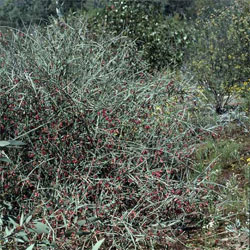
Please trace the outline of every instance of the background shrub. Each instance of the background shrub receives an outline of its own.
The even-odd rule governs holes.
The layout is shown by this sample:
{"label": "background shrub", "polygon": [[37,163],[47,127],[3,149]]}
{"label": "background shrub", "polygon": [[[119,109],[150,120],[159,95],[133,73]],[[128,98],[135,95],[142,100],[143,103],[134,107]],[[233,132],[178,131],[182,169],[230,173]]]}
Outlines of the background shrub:
{"label": "background shrub", "polygon": [[236,86],[243,87],[245,95],[249,90],[249,54],[249,17],[243,10],[242,5],[238,4],[234,4],[234,6],[227,7],[222,11],[217,10],[207,18],[202,17],[197,19],[194,31],[196,35],[196,38],[193,44],[193,49],[191,54],[188,54],[187,63],[188,66],[195,78],[199,82],[204,86],[206,90],[212,94],[217,112],[221,113],[225,104],[225,98],[231,95]]}
{"label": "background shrub", "polygon": [[166,67],[170,65],[173,66],[181,63],[186,45],[189,43],[189,37],[184,20],[182,21],[177,18],[163,16],[162,7],[159,2],[149,1],[136,1],[126,0],[124,1],[110,1],[109,5],[98,13],[94,18],[90,19],[89,23],[93,31],[105,29],[106,32],[113,32],[117,35],[121,33],[136,41],[136,45],[138,50],[142,51],[142,57],[149,63],[150,67],[158,69]]}
{"label": "background shrub", "polygon": [[191,5],[189,5],[185,13],[187,17],[193,20],[195,20],[197,17],[208,18],[215,10],[220,11],[224,9],[226,7],[232,6],[235,1],[236,0],[220,0],[216,1],[210,0],[193,0]]}
{"label": "background shrub", "polygon": [[59,7],[62,13],[66,15],[71,11],[75,11],[77,10],[84,9],[86,0],[74,0],[66,1],[58,0],[58,6],[55,1],[51,0],[42,0],[38,1],[34,0],[28,0],[30,1],[22,0],[17,1],[13,0],[4,0],[2,4],[0,4],[0,25],[12,26],[13,27],[21,28],[30,24],[48,24],[50,16],[57,16],[56,7]]}
{"label": "background shrub", "polygon": [[[89,33],[85,20],[73,17],[63,28],[53,24],[45,28],[37,28],[32,35],[13,31],[9,37],[2,36],[0,45],[1,55],[0,61],[1,67],[0,94],[1,98],[0,115],[1,140],[8,141],[12,139],[21,140],[26,143],[25,148],[6,150],[6,154],[14,162],[1,165],[1,202],[6,205],[0,207],[1,218],[8,218],[0,224],[4,247],[13,243],[18,249],[36,241],[37,247],[57,247],[61,249],[82,248],[91,249],[91,243],[105,236],[105,247],[117,246],[121,249],[135,248],[138,244],[150,249],[158,244],[165,247],[170,241],[173,231],[178,234],[178,230],[192,223],[202,225],[206,218],[200,211],[205,211],[216,198],[210,183],[197,178],[189,178],[189,168],[196,145],[211,135],[214,129],[218,127],[216,121],[208,120],[199,123],[199,119],[193,111],[196,107],[192,100],[197,92],[196,86],[190,86],[185,79],[175,80],[170,73],[154,76],[148,73],[134,42],[120,35],[112,37],[104,32],[101,37]],[[199,175],[209,178],[209,167]]]}

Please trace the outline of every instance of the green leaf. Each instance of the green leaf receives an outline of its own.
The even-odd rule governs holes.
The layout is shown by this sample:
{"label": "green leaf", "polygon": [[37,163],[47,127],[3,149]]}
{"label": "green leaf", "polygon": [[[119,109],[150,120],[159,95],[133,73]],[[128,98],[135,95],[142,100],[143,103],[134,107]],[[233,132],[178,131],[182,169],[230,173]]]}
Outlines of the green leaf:
{"label": "green leaf", "polygon": [[27,225],[29,223],[32,218],[32,215],[31,215],[29,216],[28,216],[25,222]]}
{"label": "green leaf", "polygon": [[32,250],[34,248],[35,244],[30,245],[27,249],[26,247],[26,250]]}
{"label": "green leaf", "polygon": [[90,222],[94,222],[100,220],[100,218],[94,216],[92,217],[91,217],[87,219],[89,223]]}
{"label": "green leaf", "polygon": [[11,235],[15,229],[15,228],[10,229],[10,231],[6,226],[5,231],[5,237],[7,237]]}
{"label": "green leaf", "polygon": [[15,239],[16,241],[21,243],[25,243],[25,241],[24,240],[17,237],[15,237]]}
{"label": "green leaf", "polygon": [[76,222],[78,223],[77,224],[80,226],[86,225],[86,220],[80,220]]}
{"label": "green leaf", "polygon": [[27,144],[21,141],[12,140],[8,142],[11,144],[9,145],[14,146],[23,146]]}
{"label": "green leaf", "polygon": [[98,250],[104,241],[106,239],[101,239],[103,240],[99,240],[93,247],[92,250]]}
{"label": "green leaf", "polygon": [[80,237],[84,235],[88,235],[92,233],[89,231],[85,231],[79,230],[76,234],[80,236]]}
{"label": "green leaf", "polygon": [[19,225],[20,223],[20,226],[22,226],[24,221],[24,214],[22,212],[21,216],[20,221]]}
{"label": "green leaf", "polygon": [[45,233],[47,234],[49,233],[49,229],[48,226],[47,226],[44,224],[40,222],[37,222],[34,224],[35,228],[33,229],[36,233],[41,234]]}
{"label": "green leaf", "polygon": [[5,157],[0,157],[0,161],[10,163],[12,162],[9,158]]}
{"label": "green leaf", "polygon": [[21,237],[24,241],[28,242],[29,240],[26,233],[23,231],[21,231],[16,234],[16,238],[19,237]]}
{"label": "green leaf", "polygon": [[8,141],[0,141],[0,147],[4,147],[10,145],[10,142]]}
{"label": "green leaf", "polygon": [[11,223],[16,227],[18,226],[18,222],[17,224],[11,217],[8,217],[8,219],[10,222]]}

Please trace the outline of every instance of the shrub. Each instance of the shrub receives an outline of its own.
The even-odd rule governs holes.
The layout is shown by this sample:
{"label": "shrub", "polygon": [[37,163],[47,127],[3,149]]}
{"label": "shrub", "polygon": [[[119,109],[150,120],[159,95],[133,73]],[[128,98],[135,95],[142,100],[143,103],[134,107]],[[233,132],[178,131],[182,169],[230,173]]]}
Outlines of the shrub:
{"label": "shrub", "polygon": [[143,58],[148,62],[151,68],[160,69],[169,66],[169,65],[174,66],[181,63],[186,46],[189,42],[189,37],[186,28],[185,22],[173,17],[165,17],[162,13],[160,4],[152,1],[136,1],[126,0],[124,1],[111,1],[110,5],[98,13],[94,18],[90,19],[89,23],[94,31],[106,29],[106,32],[113,32],[115,35],[122,34],[127,36],[133,40],[136,40],[136,46],[142,53]]}
{"label": "shrub", "polygon": [[228,7],[221,11],[215,11],[215,13],[210,15],[209,19],[205,19],[201,18],[197,20],[195,33],[196,37],[195,41],[193,44],[193,53],[189,54],[187,61],[188,66],[197,81],[201,83],[212,96],[215,101],[216,112],[221,113],[228,100],[236,86],[242,87],[241,85],[245,88],[244,92],[246,95],[249,90],[249,66],[249,31],[249,16],[243,11],[240,5],[236,4],[233,6]]}
{"label": "shrub", "polygon": [[36,243],[36,248],[81,249],[91,249],[92,242],[105,238],[104,248],[116,247],[120,249],[136,248],[138,246],[150,249],[154,247],[170,245],[173,232],[178,236],[179,230],[193,223],[202,224],[206,218],[205,212],[210,203],[214,205],[216,196],[210,183],[203,179],[203,175],[209,178],[208,167],[195,181],[188,178],[195,145],[211,135],[213,131],[210,127],[216,126],[216,122],[205,122],[200,124],[193,111],[195,105],[192,101],[197,89],[184,80],[174,80],[170,73],[160,76],[153,76],[146,72],[144,63],[138,54],[134,43],[122,36],[110,36],[106,34],[97,37],[88,32],[85,21],[73,17],[63,28],[53,24],[43,29],[37,27],[32,35],[13,31],[10,39],[2,35],[0,45],[1,55],[0,62],[1,66],[0,95],[1,99],[0,114],[2,118],[0,122],[1,140],[21,140],[26,143],[26,147],[18,151],[5,152],[13,162],[1,165],[0,197],[4,206],[0,207],[1,218],[8,218],[5,222],[0,221],[0,236],[3,247],[11,246],[20,249]]}

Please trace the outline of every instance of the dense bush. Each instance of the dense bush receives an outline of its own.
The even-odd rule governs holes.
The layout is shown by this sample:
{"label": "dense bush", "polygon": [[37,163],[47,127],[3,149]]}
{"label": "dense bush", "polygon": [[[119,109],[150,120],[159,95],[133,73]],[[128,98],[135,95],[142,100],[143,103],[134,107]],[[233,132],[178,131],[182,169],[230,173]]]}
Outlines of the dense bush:
{"label": "dense bush", "polygon": [[190,16],[191,15],[190,10],[194,5],[194,3],[198,0],[189,0],[183,1],[169,0],[164,2],[166,2],[166,4],[164,6],[164,14],[167,15],[174,15],[178,14],[184,17],[186,16]]}
{"label": "dense bush", "polygon": [[77,0],[65,1],[59,0],[57,6],[56,1],[50,0],[38,0],[40,1],[32,0],[27,1],[25,0],[21,0],[17,1],[13,0],[5,0],[1,6],[0,4],[0,25],[14,26],[19,28],[24,25],[35,24],[48,24],[50,16],[57,16],[56,7],[60,7],[61,10],[65,15],[71,11],[75,11],[78,9],[83,9],[87,0]]}
{"label": "dense bush", "polygon": [[249,75],[250,71],[248,66],[250,62],[249,59],[249,15],[244,12],[240,4],[235,4],[234,6],[230,6],[221,11],[214,10],[216,11],[207,18],[198,18],[194,31],[196,35],[196,38],[193,44],[193,49],[191,54],[188,54],[187,63],[188,66],[196,80],[198,80],[213,97],[215,101],[215,107],[218,113],[222,112],[228,98],[232,93],[239,88],[242,89],[246,96],[249,91]]}
{"label": "dense bush", "polygon": [[64,28],[52,25],[44,29],[36,29],[32,36],[28,34],[13,32],[11,38],[1,36],[0,49],[1,53],[0,62],[1,68],[0,91],[1,102],[0,111],[1,118],[0,122],[1,140],[8,141],[13,139],[25,142],[26,147],[16,150],[7,148],[4,153],[14,162],[2,164],[0,186],[1,193],[0,222],[0,234],[3,247],[22,249],[32,243],[38,249],[51,247],[61,249],[91,249],[92,242],[105,237],[105,248],[131,249],[139,246],[150,250],[158,245],[165,247],[185,228],[194,224],[201,228],[206,221],[206,212],[210,205],[214,206],[216,202],[213,186],[202,177],[209,178],[210,165],[195,178],[191,178],[190,164],[193,160],[192,156],[197,144],[209,137],[216,127],[216,121],[205,119],[203,114],[199,120],[197,105],[192,101],[198,90],[184,79],[174,80],[170,73],[154,76],[145,72],[145,66],[133,43],[127,37],[103,35],[99,38],[88,32],[85,23],[78,18],[73,18]]}
{"label": "dense bush", "polygon": [[197,17],[208,18],[215,10],[220,11],[221,11],[226,7],[228,7],[232,5],[235,1],[236,0],[216,0],[218,1],[210,0],[194,0],[190,2],[192,2],[192,5],[187,9],[186,13],[187,17],[191,18],[192,19],[196,19]]}
{"label": "dense bush", "polygon": [[167,17],[162,14],[162,9],[159,3],[151,1],[136,1],[127,0],[123,1],[110,1],[110,5],[102,10],[93,18],[89,22],[91,28],[96,32],[105,29],[106,32],[112,32],[117,35],[121,33],[136,41],[137,48],[143,53],[142,55],[145,60],[149,63],[150,67],[158,69],[166,67],[170,65],[173,66],[181,63],[185,49],[190,40],[187,31],[185,22],[173,17]]}

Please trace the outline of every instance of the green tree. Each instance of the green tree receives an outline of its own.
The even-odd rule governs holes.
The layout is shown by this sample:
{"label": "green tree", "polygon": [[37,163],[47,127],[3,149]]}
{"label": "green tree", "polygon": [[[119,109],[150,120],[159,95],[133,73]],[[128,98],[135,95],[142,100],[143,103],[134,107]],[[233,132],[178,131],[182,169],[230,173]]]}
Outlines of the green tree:
{"label": "green tree", "polygon": [[103,31],[119,34],[121,33],[136,41],[137,48],[142,54],[144,59],[149,63],[151,69],[161,69],[170,65],[173,66],[182,62],[183,51],[188,42],[189,38],[187,35],[186,30],[185,23],[175,18],[169,17],[165,17],[162,12],[162,5],[156,1],[129,0],[117,1],[113,0],[95,16],[89,20],[89,24],[94,32]]}
{"label": "green tree", "polygon": [[245,91],[249,91],[248,84],[249,86],[249,76],[250,72],[249,67],[249,46],[250,38],[249,34],[250,18],[243,5],[239,2],[222,10],[217,10],[208,17],[210,18],[198,18],[196,22],[195,39],[193,45],[192,52],[187,57],[187,64],[196,80],[204,86],[207,92],[214,98],[216,111],[219,113],[223,112],[227,102],[225,102],[234,92],[244,87]]}

